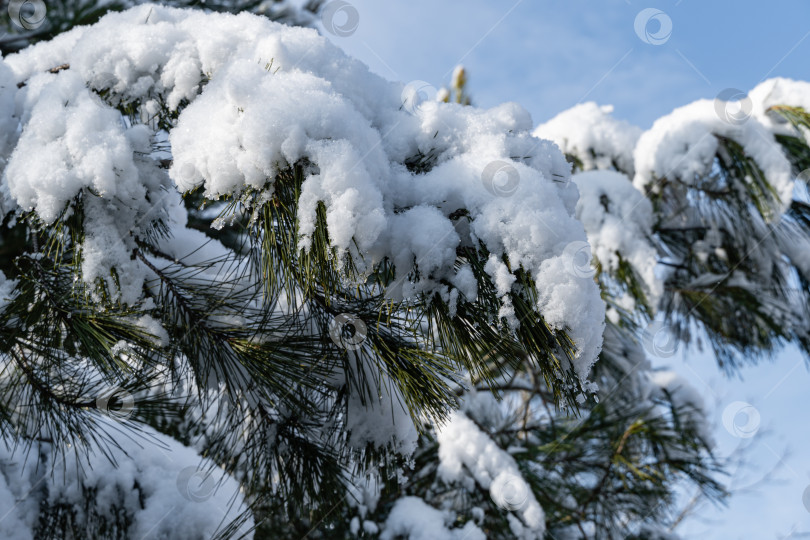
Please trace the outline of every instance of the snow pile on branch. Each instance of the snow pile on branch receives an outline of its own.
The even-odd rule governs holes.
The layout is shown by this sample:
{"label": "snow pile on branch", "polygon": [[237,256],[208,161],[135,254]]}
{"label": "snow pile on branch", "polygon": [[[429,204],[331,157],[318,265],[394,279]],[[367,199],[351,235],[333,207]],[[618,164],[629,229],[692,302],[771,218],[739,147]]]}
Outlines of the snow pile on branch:
{"label": "snow pile on branch", "polygon": [[797,81],[785,78],[773,78],[762,82],[749,92],[748,97],[751,101],[753,116],[775,133],[791,135],[795,135],[792,127],[784,117],[769,110],[776,106],[801,107],[806,111],[810,111],[810,83],[803,81]]}
{"label": "snow pile on branch", "polygon": [[[3,213],[11,211],[35,211],[43,223],[50,224],[63,214],[77,211],[69,203],[85,189],[99,197],[87,197],[82,209],[85,229],[82,267],[84,280],[90,285],[98,279],[106,281],[111,291],[117,291],[125,303],[134,304],[141,295],[145,272],[129,255],[136,244],[132,241],[152,220],[163,216],[163,190],[169,185],[165,175],[158,170],[154,161],[144,157],[150,150],[150,133],[145,125],[126,127],[118,112],[102,102],[86,85],[85,79],[75,72],[69,70],[58,73],[39,73],[32,75],[21,90],[14,83],[1,90],[0,102],[16,91],[17,108],[14,114],[19,120],[21,129],[13,151],[0,162],[8,162],[2,172]],[[119,278],[116,282],[109,276],[112,268],[116,269]],[[9,116],[4,116],[0,123],[9,123]],[[7,62],[13,66],[14,57]]]}
{"label": "snow pile on branch", "polygon": [[145,125],[128,130],[124,126],[117,111],[106,106],[87,88],[83,79],[71,70],[59,75],[38,75],[31,80],[23,94],[23,130],[6,170],[9,192],[21,207],[35,210],[41,219],[49,223],[54,221],[71,199],[83,188],[89,188],[104,198],[139,202],[147,193],[134,162],[135,143],[149,140]]}
{"label": "snow pile on branch", "polygon": [[[129,437],[116,437],[116,446],[105,447],[110,459],[93,459],[91,468],[75,451],[55,452],[44,447],[39,454],[9,444],[7,440],[0,443],[0,510],[4,519],[0,520],[1,537],[21,540],[34,538],[37,517],[41,506],[63,505],[73,509],[86,509],[88,492],[93,494],[93,511],[122,519],[130,525],[120,533],[129,538],[170,538],[190,540],[213,537],[222,525],[231,522],[248,509],[240,496],[238,483],[211,463],[171,438],[147,428],[142,434],[148,438],[140,441]],[[101,418],[102,428],[113,431],[121,430],[113,420]],[[237,532],[252,538],[250,518]],[[86,519],[89,526],[94,517],[80,513],[74,517],[80,523]],[[101,450],[93,445],[90,450],[97,453]]]}
{"label": "snow pile on branch", "polygon": [[624,174],[606,170],[575,174],[572,178],[581,193],[577,206],[577,216],[585,227],[593,254],[605,269],[614,275],[619,269],[620,261],[628,262],[641,279],[651,305],[655,306],[663,291],[663,283],[655,273],[658,256],[656,248],[651,244],[653,220],[652,203],[638,191]]}
{"label": "snow pile on branch", "polygon": [[[2,60],[0,74],[13,82],[0,90],[0,105],[14,95],[21,136],[3,171],[3,191],[18,210],[36,210],[45,221],[53,220],[73,196],[83,189],[98,195],[101,202],[85,219],[94,244],[87,246],[89,277],[108,276],[113,268],[127,277],[122,300],[134,303],[143,277],[125,254],[131,253],[137,228],[154,217],[144,202],[157,203],[163,178],[146,154],[146,142],[160,140],[158,127],[130,126],[112,111],[111,103],[133,107],[148,120],[162,107],[182,111],[168,136],[174,161],[169,174],[181,191],[202,187],[207,197],[236,196],[250,188],[272,197],[274,174],[296,163],[308,164],[299,202],[301,247],[308,247],[319,204],[325,206],[330,243],[366,272],[385,259],[396,263],[396,278],[403,278],[399,297],[438,293],[447,301],[459,294],[474,302],[475,286],[456,292],[450,284],[469,281],[455,269],[457,248],[484,246],[497,266],[508,256],[510,274],[523,267],[538,285],[538,309],[552,329],[566,330],[577,346],[576,372],[584,381],[600,350],[604,308],[596,284],[566,272],[574,263],[568,244],[585,241],[584,230],[573,214],[576,198],[564,157],[552,143],[532,137],[529,113],[513,103],[486,110],[452,104],[403,102],[403,85],[385,82],[311,30],[286,27],[252,15],[212,14],[147,5],[108,15],[94,26],[78,28]],[[503,314],[513,326],[519,323],[509,307],[510,280],[498,278]],[[53,74],[48,71],[65,63],[71,67]],[[43,163],[30,165],[34,154]]]}
{"label": "snow pile on branch", "polygon": [[634,184],[638,189],[657,191],[658,181],[663,178],[680,181],[690,186],[711,173],[719,145],[718,136],[732,139],[741,145],[745,151],[757,164],[781,200],[782,210],[788,206],[792,197],[793,183],[790,163],[774,137],[773,133],[755,118],[747,116],[740,103],[700,100],[676,109],[670,114],[657,120],[649,131],[642,134],[635,148],[635,173]]}
{"label": "snow pile on branch", "polygon": [[575,106],[559,114],[547,122],[538,126],[534,131],[535,136],[556,142],[564,153],[574,155],[581,161],[583,170],[602,169],[609,169],[615,166],[629,174],[634,174],[633,150],[642,131],[641,128],[610,116],[614,108],[610,105],[600,106],[593,102],[587,102]]}
{"label": "snow pile on branch", "polygon": [[524,539],[542,538],[545,531],[545,514],[520,472],[514,458],[501,448],[469,418],[462,413],[454,413],[446,424],[437,431],[437,440],[439,444],[439,477],[449,483],[454,482],[468,484],[470,479],[489,491],[492,498],[500,507],[517,513],[523,519],[519,520],[509,514],[510,526],[516,537]]}
{"label": "snow pile on branch", "polygon": [[417,497],[410,496],[398,499],[394,505],[386,521],[384,531],[380,536],[381,540],[391,540],[395,538],[405,537],[409,540],[483,540],[487,537],[473,522],[467,522],[463,528],[449,529],[447,525],[450,521],[450,513],[443,512],[432,507]]}

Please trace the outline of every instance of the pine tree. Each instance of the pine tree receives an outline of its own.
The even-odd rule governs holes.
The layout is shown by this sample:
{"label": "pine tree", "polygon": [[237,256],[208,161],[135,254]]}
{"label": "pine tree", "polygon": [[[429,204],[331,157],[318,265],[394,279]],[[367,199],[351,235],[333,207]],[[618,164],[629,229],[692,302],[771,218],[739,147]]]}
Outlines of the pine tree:
{"label": "pine tree", "polygon": [[[462,68],[438,102],[421,102],[420,92],[382,81],[314,34],[247,17],[139,6],[4,58],[0,67],[2,266],[0,321],[3,396],[0,423],[5,444],[0,501],[9,501],[15,534],[43,537],[205,537],[418,538],[662,537],[672,520],[677,486],[691,482],[716,501],[724,496],[700,397],[672,372],[653,371],[646,353],[667,357],[675,343],[706,336],[729,371],[793,341],[807,348],[807,266],[798,247],[808,241],[808,205],[788,192],[810,163],[805,133],[810,92],[803,83],[777,80],[750,93],[754,109],[744,118],[723,116],[726,101],[697,102],[641,133],[589,103],[541,126],[535,139],[527,113],[509,104],[487,112],[471,107]],[[64,24],[27,38],[46,39],[100,12],[70,8]],[[211,11],[257,9],[259,5],[205,4]],[[656,264],[672,268],[663,280],[652,271]],[[120,46],[109,52],[103,44],[114,36]],[[176,457],[168,464],[155,448]]]}

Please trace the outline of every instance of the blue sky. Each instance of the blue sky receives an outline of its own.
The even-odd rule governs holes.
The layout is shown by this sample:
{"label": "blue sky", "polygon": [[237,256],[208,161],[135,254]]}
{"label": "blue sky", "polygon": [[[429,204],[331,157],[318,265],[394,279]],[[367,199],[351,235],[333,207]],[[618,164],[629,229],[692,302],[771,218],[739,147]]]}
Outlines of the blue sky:
{"label": "blue sky", "polygon": [[[361,18],[356,32],[347,38],[335,38],[335,42],[368,64],[372,70],[389,79],[405,81],[424,80],[436,86],[445,85],[454,66],[461,61],[468,68],[472,93],[478,105],[491,106],[504,101],[518,101],[529,109],[537,123],[585,99],[616,105],[616,115],[645,127],[675,107],[702,97],[713,98],[726,87],[748,90],[768,76],[807,77],[810,48],[810,3],[801,0],[762,2],[700,2],[693,0],[650,2],[615,0],[559,0],[555,1],[411,0],[352,0]],[[669,15],[673,27],[670,39],[660,47],[644,43],[636,35],[633,22],[638,11],[655,6]]]}
{"label": "blue sky", "polygon": [[[615,115],[646,128],[673,109],[700,98],[713,98],[727,87],[748,91],[765,78],[779,76],[810,80],[810,3],[805,0],[721,2],[689,0],[654,2],[618,0],[509,0],[505,1],[461,0],[349,0],[360,16],[356,32],[347,37],[330,36],[332,40],[385,78],[403,81],[423,80],[437,87],[447,84],[452,70],[460,61],[468,70],[470,91],[476,105],[487,107],[506,101],[517,101],[530,111],[536,124],[583,100],[615,105]],[[803,504],[801,496],[810,483],[810,376],[799,352],[788,348],[770,362],[742,370],[742,379],[731,380],[717,371],[712,356],[698,351],[683,351],[657,365],[672,364],[704,394],[716,429],[719,456],[728,455],[740,445],[752,444],[746,454],[749,465],[731,477],[741,487],[780,464],[768,482],[735,496],[726,509],[705,508],[679,532],[684,538],[794,538],[810,536],[810,513]],[[638,12],[651,6],[664,12],[673,26],[667,42],[656,46],[643,42],[633,27]],[[759,429],[752,438],[735,437],[723,426],[723,411],[736,402],[750,403],[759,414]],[[656,35],[660,28],[653,21],[646,29]]]}

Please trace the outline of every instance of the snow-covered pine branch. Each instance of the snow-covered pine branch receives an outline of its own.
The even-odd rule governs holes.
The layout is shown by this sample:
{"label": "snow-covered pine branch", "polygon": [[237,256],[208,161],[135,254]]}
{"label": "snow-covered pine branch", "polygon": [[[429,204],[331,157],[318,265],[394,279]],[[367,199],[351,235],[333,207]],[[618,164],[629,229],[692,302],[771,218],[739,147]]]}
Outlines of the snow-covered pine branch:
{"label": "snow-covered pine branch", "polygon": [[[52,441],[53,458],[94,433],[92,416],[105,412],[88,395],[105,384],[122,387],[137,405],[129,421],[147,422],[167,431],[189,430],[189,419],[203,419],[199,449],[240,480],[257,502],[269,477],[281,493],[311,498],[331,483],[337,486],[353,460],[412,453],[426,421],[441,421],[453,408],[466,371],[477,381],[491,380],[529,356],[548,380],[555,401],[572,403],[591,387],[587,376],[600,351],[604,308],[595,282],[565,270],[574,264],[570,243],[585,241],[585,232],[574,216],[576,196],[563,155],[549,142],[531,137],[529,114],[513,103],[484,111],[455,104],[407,102],[402,85],[385,82],[311,30],[289,28],[252,15],[209,14],[147,5],[108,15],[91,27],[79,27],[5,58],[0,65],[3,139],[2,210],[7,222],[24,237],[8,276],[10,301],[4,306],[4,361],[12,379],[31,388],[7,402],[9,409],[31,406],[36,413],[3,424],[8,437],[25,439],[35,433]],[[240,232],[228,246],[189,226],[189,217],[203,216],[218,215],[211,225]],[[154,404],[167,396],[177,399],[161,416]],[[498,171],[514,182],[501,193]],[[82,370],[81,377],[59,371],[69,365]],[[347,337],[339,327],[349,322],[355,332]],[[58,393],[49,383],[55,375],[61,380]]]}
{"label": "snow-covered pine branch", "polygon": [[769,80],[750,93],[742,117],[722,100],[695,102],[661,119],[647,132],[611,117],[609,108],[585,103],[534,129],[527,111],[512,103],[485,110],[469,107],[465,70],[455,70],[452,93],[424,103],[410,87],[384,81],[310,29],[290,28],[248,13],[234,15],[140,5],[0,59],[0,246],[8,257],[0,262],[0,432],[6,445],[0,467],[0,529],[26,539],[53,534],[55,522],[75,536],[139,537],[150,533],[182,538],[240,535],[281,538],[302,536],[443,538],[648,537],[665,529],[674,492],[687,481],[712,498],[722,498],[703,401],[687,382],[668,370],[653,370],[647,354],[668,357],[678,343],[708,337],[723,361],[749,361],[790,340],[807,347],[809,205],[793,180],[810,170],[808,84]]}

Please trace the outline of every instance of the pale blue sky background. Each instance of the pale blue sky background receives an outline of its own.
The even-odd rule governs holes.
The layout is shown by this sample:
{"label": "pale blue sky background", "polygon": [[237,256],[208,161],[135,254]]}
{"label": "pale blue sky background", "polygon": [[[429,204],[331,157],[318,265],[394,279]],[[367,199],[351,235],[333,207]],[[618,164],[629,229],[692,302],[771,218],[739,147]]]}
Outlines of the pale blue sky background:
{"label": "pale blue sky background", "polygon": [[[474,104],[487,107],[506,101],[517,101],[529,110],[537,124],[580,102],[591,100],[615,106],[615,115],[646,128],[657,118],[698,98],[713,98],[726,87],[748,91],[765,78],[779,76],[810,80],[810,1],[786,0],[727,2],[688,0],[657,2],[614,0],[506,0],[350,0],[360,16],[356,33],[344,38],[330,36],[334,42],[388,79],[405,81],[423,80],[437,87],[447,84],[452,69],[460,62],[467,67]],[[742,371],[743,380],[729,380],[718,372],[711,357],[694,351],[656,362],[660,365],[672,364],[703,392],[715,423],[719,455],[727,455],[740,444],[752,442],[749,467],[732,478],[741,486],[772,468],[786,450],[788,454],[769,483],[735,497],[726,510],[705,508],[698,514],[710,521],[692,520],[678,531],[684,538],[757,539],[810,537],[810,514],[802,502],[802,494],[810,481],[810,376],[801,355],[791,348],[769,363]],[[664,11],[672,21],[672,37],[658,47],[642,42],[633,29],[637,13],[650,6]],[[760,414],[760,429],[752,439],[732,437],[723,427],[722,412],[736,400],[751,403]]]}
{"label": "pale blue sky background", "polygon": [[[461,61],[468,69],[476,103],[485,107],[509,100],[521,102],[539,123],[584,99],[616,105],[616,115],[646,127],[657,117],[697,98],[712,98],[728,86],[748,90],[768,76],[808,77],[810,45],[810,3],[804,0],[760,2],[700,2],[696,0],[649,2],[614,0],[530,0],[516,1],[452,0],[352,0],[361,18],[355,34],[335,41],[382,76],[398,81],[424,80],[436,86],[446,83],[453,67]],[[645,7],[657,7],[669,15],[674,25],[671,38],[662,46],[647,45],[636,36],[633,25],[636,14]]]}

